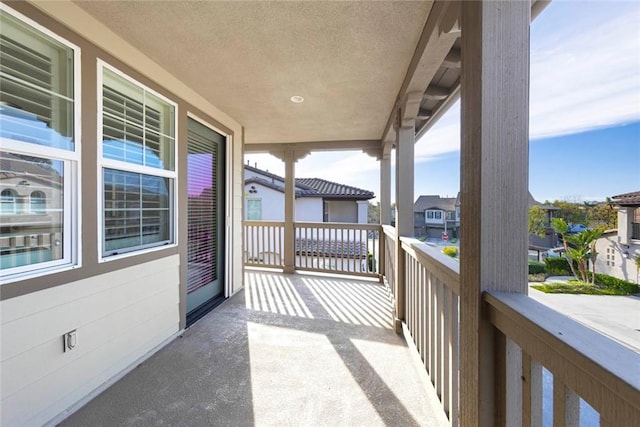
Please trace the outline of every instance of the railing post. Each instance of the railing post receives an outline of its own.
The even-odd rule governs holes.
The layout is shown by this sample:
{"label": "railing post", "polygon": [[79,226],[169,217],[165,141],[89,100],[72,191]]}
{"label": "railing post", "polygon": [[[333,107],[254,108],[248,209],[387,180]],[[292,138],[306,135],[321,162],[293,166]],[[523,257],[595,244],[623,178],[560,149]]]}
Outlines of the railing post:
{"label": "railing post", "polygon": [[295,214],[295,164],[294,149],[287,147],[284,151],[285,173],[285,204],[284,233],[284,265],[283,272],[289,274],[295,272],[295,230],[294,226]]}
{"label": "railing post", "polygon": [[[506,403],[505,395],[496,395],[496,360],[503,356],[496,354],[493,328],[483,311],[482,293],[489,290],[527,294],[527,254],[529,77],[529,30],[531,11],[531,2],[460,2],[462,39],[461,114],[461,262],[460,310],[461,338],[460,392],[461,426],[495,426],[500,407]],[[522,393],[520,387],[507,393]]]}
{"label": "railing post", "polygon": [[386,241],[386,236],[382,227],[383,226],[379,226],[378,233],[379,237],[378,242],[379,246],[378,253],[378,270],[380,278],[380,282],[384,284],[384,277],[386,273],[386,245],[385,247]]}
{"label": "railing post", "polygon": [[414,156],[415,134],[415,119],[422,97],[422,93],[412,92],[407,95],[402,106],[398,110],[396,157],[396,253],[395,284],[396,288],[395,297],[396,308],[395,319],[395,329],[397,333],[402,333],[402,323],[405,318],[405,296],[406,288],[405,265],[405,256],[402,246],[401,237],[413,237],[413,204],[414,182]]}
{"label": "railing post", "polygon": [[391,165],[389,148],[391,144],[384,146],[382,158],[380,160],[380,192],[379,215],[380,224],[387,225],[391,225],[391,207],[390,203],[391,199]]}

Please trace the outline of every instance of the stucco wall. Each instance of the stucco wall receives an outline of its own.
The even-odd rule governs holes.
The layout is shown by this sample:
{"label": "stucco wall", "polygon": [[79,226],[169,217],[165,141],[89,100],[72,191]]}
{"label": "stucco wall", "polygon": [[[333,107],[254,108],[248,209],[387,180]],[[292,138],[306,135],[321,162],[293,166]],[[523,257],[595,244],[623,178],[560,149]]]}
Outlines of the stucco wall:
{"label": "stucco wall", "polygon": [[332,201],[328,201],[329,221],[330,222],[358,223],[358,211],[356,202],[354,201],[330,200]]}
{"label": "stucco wall", "polygon": [[637,283],[639,279],[638,274],[638,269],[635,263],[635,258],[640,256],[640,241],[635,241],[631,240],[626,244],[619,243],[618,234],[611,234],[599,239],[596,244],[596,250],[598,254],[596,261],[596,272],[608,275]]}

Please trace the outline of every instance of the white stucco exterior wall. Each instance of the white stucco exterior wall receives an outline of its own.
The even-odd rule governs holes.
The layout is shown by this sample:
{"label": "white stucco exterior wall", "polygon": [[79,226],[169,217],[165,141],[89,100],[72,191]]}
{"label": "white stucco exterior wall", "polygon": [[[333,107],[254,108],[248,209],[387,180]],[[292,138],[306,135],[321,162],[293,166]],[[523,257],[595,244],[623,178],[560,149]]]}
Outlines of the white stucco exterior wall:
{"label": "white stucco exterior wall", "polygon": [[640,256],[640,241],[629,240],[626,244],[619,241],[619,235],[614,233],[610,233],[599,239],[596,243],[596,250],[598,254],[596,261],[596,273],[606,274],[618,278],[636,283],[640,280],[638,268],[635,263],[635,258]]}
{"label": "white stucco exterior wall", "polygon": [[368,221],[368,201],[366,200],[359,200],[361,201],[356,201],[357,205],[357,222],[361,224],[366,224]]}
{"label": "white stucco exterior wall", "polygon": [[[245,205],[244,218],[247,219],[248,212],[247,205],[247,200],[260,200],[262,204],[262,221],[284,221],[284,193],[259,184],[254,183],[245,185]],[[323,206],[322,199],[318,197],[298,197],[295,202],[295,220],[302,222],[323,222]],[[248,193],[252,186],[258,191],[254,193]]]}
{"label": "white stucco exterior wall", "polygon": [[333,201],[328,201],[329,218],[329,222],[358,223],[358,209],[357,204],[353,201],[331,200]]}
{"label": "white stucco exterior wall", "polygon": [[301,222],[323,222],[323,203],[322,198],[316,197],[301,197],[296,199],[295,206],[295,220]]}

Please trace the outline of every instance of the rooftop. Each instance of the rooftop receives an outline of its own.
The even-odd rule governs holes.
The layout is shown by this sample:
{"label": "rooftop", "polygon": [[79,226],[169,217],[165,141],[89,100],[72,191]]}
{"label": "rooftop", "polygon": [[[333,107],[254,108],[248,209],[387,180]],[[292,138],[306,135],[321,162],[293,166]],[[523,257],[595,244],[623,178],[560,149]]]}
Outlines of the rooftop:
{"label": "rooftop", "polygon": [[616,195],[611,198],[611,204],[622,206],[640,206],[640,191],[633,192]]}
{"label": "rooftop", "polygon": [[[318,178],[295,178],[296,192],[296,197],[319,197],[333,199],[345,199],[368,200],[374,198],[375,194],[371,191]],[[280,176],[249,165],[244,165],[245,170],[262,175],[267,178],[256,177],[252,177],[245,180],[245,185],[253,183],[259,184],[277,191],[284,192],[284,178]]]}

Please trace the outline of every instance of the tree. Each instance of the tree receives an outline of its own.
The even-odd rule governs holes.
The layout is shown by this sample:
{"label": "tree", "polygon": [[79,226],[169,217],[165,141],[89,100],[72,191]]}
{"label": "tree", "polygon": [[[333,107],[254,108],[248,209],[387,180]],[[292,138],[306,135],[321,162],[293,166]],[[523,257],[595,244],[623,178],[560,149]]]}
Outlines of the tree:
{"label": "tree", "polygon": [[534,206],[529,209],[528,218],[528,232],[542,238],[546,235],[547,226],[546,217],[546,212],[538,206]]}
{"label": "tree", "polygon": [[379,202],[374,204],[375,203],[369,202],[368,205],[368,221],[366,221],[370,224],[379,224],[380,222],[380,207]]}
{"label": "tree", "polygon": [[581,204],[568,202],[569,201],[559,201],[557,200],[552,203],[552,205],[560,209],[555,213],[555,217],[563,219],[566,223],[581,224],[586,223],[587,215],[585,206]]}
{"label": "tree", "polygon": [[[604,230],[601,228],[592,229],[573,235],[567,235],[569,229],[568,224],[561,218],[552,219],[552,227],[557,233],[561,233],[566,256],[573,275],[578,279],[584,282],[593,284],[595,279],[595,262],[598,254],[595,247],[597,239],[601,236]],[[590,277],[588,266],[591,261],[592,273]],[[577,272],[574,266],[574,262],[577,268]]]}
{"label": "tree", "polygon": [[617,211],[612,207],[610,203],[606,202],[604,203],[600,203],[590,207],[587,212],[587,225],[592,228],[599,227],[603,227],[607,229],[612,229],[617,228]]}

